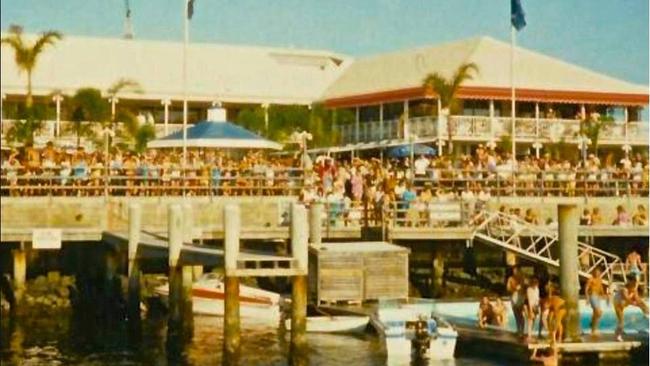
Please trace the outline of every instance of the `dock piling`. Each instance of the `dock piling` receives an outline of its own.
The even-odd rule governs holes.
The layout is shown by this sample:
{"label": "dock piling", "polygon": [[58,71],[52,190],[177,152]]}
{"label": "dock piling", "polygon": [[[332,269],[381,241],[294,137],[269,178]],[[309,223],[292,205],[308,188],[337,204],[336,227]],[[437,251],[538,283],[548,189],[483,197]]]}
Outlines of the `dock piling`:
{"label": "dock piling", "polygon": [[[307,344],[306,333],[307,298],[308,284],[307,273],[308,275],[308,238],[307,213],[305,207],[297,203],[293,203],[291,207],[291,242],[292,256],[296,262],[299,274],[292,277],[292,307],[291,330],[291,351],[292,364],[303,364]],[[313,224],[314,214],[319,209],[315,209],[312,213],[310,222]],[[315,225],[311,225],[313,230]],[[320,214],[318,218],[320,221]]]}
{"label": "dock piling", "polygon": [[21,243],[21,248],[19,249],[12,250],[13,264],[13,281],[14,291],[16,302],[20,302],[25,288],[27,268],[26,251],[24,248],[24,243]]}
{"label": "dock piling", "polygon": [[313,245],[320,245],[322,242],[322,225],[321,227],[322,220],[323,204],[314,202],[311,205],[309,212],[309,233],[310,243]]}
{"label": "dock piling", "polygon": [[224,217],[224,248],[225,276],[224,327],[223,365],[236,365],[239,360],[241,340],[240,327],[239,281],[239,279],[235,274],[237,267],[237,258],[239,254],[240,218],[240,209],[238,205],[229,205],[224,206],[223,219]]}
{"label": "dock piling", "polygon": [[133,203],[129,207],[129,215],[128,252],[127,256],[128,260],[128,284],[127,307],[127,316],[130,321],[140,321],[140,316],[141,288],[140,283],[140,272],[139,263],[137,259],[137,251],[140,240],[141,222],[141,205]]}
{"label": "dock piling", "polygon": [[181,206],[177,204],[170,204],[168,211],[169,268],[169,328],[171,333],[186,334],[192,334],[185,332],[192,328],[192,322],[191,285],[192,287],[191,267],[184,268],[180,263],[180,257],[184,236],[183,210]]}
{"label": "dock piling", "polygon": [[579,218],[577,205],[573,204],[559,204],[558,209],[559,235],[560,253],[560,282],[561,296],[566,302],[567,313],[566,317],[565,338],[572,341],[580,339],[580,325],[578,305],[579,292],[580,286],[579,282],[578,239],[578,232]]}

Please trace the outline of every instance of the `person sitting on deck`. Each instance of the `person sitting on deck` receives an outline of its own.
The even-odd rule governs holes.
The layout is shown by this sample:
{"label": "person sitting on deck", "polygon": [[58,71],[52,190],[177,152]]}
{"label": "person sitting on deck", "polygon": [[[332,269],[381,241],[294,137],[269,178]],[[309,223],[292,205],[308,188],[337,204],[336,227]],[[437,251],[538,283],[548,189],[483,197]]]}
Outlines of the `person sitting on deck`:
{"label": "person sitting on deck", "polygon": [[627,283],[618,287],[614,294],[613,301],[614,308],[617,320],[617,325],[615,333],[617,341],[623,341],[624,327],[624,309],[629,305],[634,305],[638,307],[642,310],[646,317],[648,316],[648,307],[638,294],[637,283],[636,278],[631,278]]}
{"label": "person sitting on deck", "polygon": [[478,319],[478,328],[485,328],[491,323],[494,318],[494,314],[492,306],[487,296],[481,298],[479,305],[477,317]]}
{"label": "person sitting on deck", "polygon": [[598,335],[598,327],[600,319],[603,313],[601,306],[601,302],[602,298],[606,297],[606,292],[602,283],[601,272],[599,268],[596,268],[592,271],[591,276],[586,283],[585,288],[585,292],[586,302],[589,303],[593,310],[591,325],[591,335]]}
{"label": "person sitting on deck", "polygon": [[505,327],[507,322],[506,307],[501,298],[497,297],[494,304],[492,304],[493,324],[499,327]]}

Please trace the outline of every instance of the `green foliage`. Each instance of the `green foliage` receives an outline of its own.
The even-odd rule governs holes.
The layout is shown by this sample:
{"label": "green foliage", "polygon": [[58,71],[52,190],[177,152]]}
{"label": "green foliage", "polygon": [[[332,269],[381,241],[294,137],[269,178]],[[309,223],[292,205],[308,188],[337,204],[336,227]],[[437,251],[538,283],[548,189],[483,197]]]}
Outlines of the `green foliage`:
{"label": "green foliage", "polygon": [[140,84],[136,81],[132,79],[125,78],[121,78],[115,82],[107,89],[107,93],[111,96],[117,96],[120,92],[125,91],[130,91],[139,94],[143,93],[143,89]]}
{"label": "green foliage", "polygon": [[68,129],[76,135],[77,139],[77,146],[79,146],[82,137],[93,140],[97,139],[96,132],[96,126],[101,125],[105,125],[110,115],[110,109],[105,99],[103,99],[100,90],[93,88],[80,88],[71,99],[72,112],[71,117],[72,123]]}
{"label": "green foliage", "polygon": [[[336,143],[338,137],[333,128],[333,111],[325,109],[323,105],[315,105],[310,108],[308,106],[294,105],[282,106],[284,105],[273,105],[268,108],[268,131],[266,131],[265,124],[265,113],[264,108],[259,106],[245,108],[240,111],[235,120],[236,123],[256,133],[274,141],[285,142],[289,140],[292,133],[298,131],[309,131],[313,136],[313,140],[309,143],[310,147],[315,147],[328,146]],[[342,113],[343,118],[349,117],[347,113]]]}
{"label": "green foliage", "polygon": [[580,134],[585,136],[589,138],[591,142],[591,146],[595,154],[599,153],[598,152],[598,143],[601,131],[605,128],[609,127],[614,123],[614,119],[612,116],[608,116],[596,114],[592,114],[592,115],[585,119],[581,121],[580,128]]}
{"label": "green foliage", "polygon": [[[457,112],[459,105],[456,95],[461,86],[465,81],[473,79],[474,75],[479,73],[479,67],[474,63],[462,63],[449,79],[437,72],[432,73],[427,75],[423,81],[423,86],[428,94],[436,94],[440,100],[442,108],[447,108],[450,115]],[[453,151],[453,126],[448,121],[447,126],[448,141],[450,153]]]}
{"label": "green foliage", "polygon": [[497,149],[501,152],[511,152],[512,148],[512,137],[510,134],[506,134],[501,136],[497,144]]}
{"label": "green foliage", "polygon": [[7,140],[13,142],[17,142],[29,144],[33,144],[34,140],[34,135],[42,129],[43,121],[47,116],[47,108],[42,105],[38,105],[27,107],[19,105],[17,111],[17,119],[14,125],[7,131]]}

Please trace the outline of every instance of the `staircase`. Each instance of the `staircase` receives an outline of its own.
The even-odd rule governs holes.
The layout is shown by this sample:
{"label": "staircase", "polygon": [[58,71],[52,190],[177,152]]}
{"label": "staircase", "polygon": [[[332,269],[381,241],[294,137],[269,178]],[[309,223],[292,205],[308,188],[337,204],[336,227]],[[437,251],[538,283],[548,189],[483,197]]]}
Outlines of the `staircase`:
{"label": "staircase", "polygon": [[[559,235],[557,231],[551,228],[530,224],[519,217],[499,212],[489,212],[485,211],[473,219],[475,227],[472,238],[478,239],[488,244],[494,245],[513,252],[520,256],[555,267],[559,267]],[[584,243],[578,241],[579,275],[589,279],[593,270],[597,267],[601,269],[601,277],[604,284],[611,284],[617,282],[626,282],[624,267],[621,259],[617,256]]]}

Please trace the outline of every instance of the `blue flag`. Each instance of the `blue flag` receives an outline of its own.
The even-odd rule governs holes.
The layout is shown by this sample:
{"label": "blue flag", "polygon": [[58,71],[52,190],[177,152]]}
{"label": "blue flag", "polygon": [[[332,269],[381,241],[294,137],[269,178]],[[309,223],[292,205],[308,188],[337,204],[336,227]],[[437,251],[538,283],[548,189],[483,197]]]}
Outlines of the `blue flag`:
{"label": "blue flag", "polygon": [[525,15],[520,0],[511,0],[511,23],[514,28],[519,31],[525,27],[526,25]]}
{"label": "blue flag", "polygon": [[187,0],[187,18],[190,19],[192,18],[194,11],[194,0]]}

